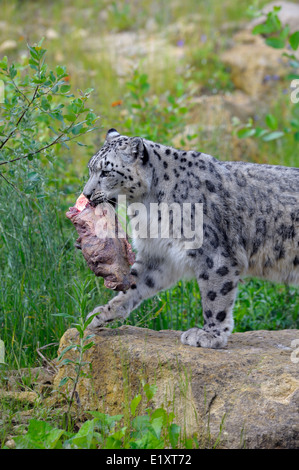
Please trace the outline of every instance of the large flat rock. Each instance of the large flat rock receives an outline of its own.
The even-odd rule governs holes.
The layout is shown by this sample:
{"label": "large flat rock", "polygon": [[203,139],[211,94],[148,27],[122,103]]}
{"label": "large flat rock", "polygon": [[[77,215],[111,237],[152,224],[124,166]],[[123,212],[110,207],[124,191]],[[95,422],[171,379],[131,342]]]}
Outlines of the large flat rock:
{"label": "large flat rock", "polygon": [[[95,345],[86,352],[85,359],[92,364],[92,378],[81,378],[78,388],[79,398],[83,409],[103,409],[111,414],[122,413],[125,402],[141,391],[141,380],[157,384],[157,392],[153,399],[153,406],[163,405],[169,409],[174,409],[177,423],[190,434],[196,432],[202,443],[209,442],[209,446],[219,438],[218,446],[226,448],[299,448],[299,364],[297,360],[294,340],[299,340],[299,330],[265,331],[264,330],[232,334],[226,349],[216,350],[190,347],[180,344],[180,331],[158,331],[128,326],[116,329],[100,329],[93,339]],[[77,330],[69,328],[61,339],[59,353],[70,344],[79,342]],[[74,375],[71,364],[60,368],[54,382],[54,390],[65,375]],[[65,357],[74,358],[75,350],[70,350]]]}

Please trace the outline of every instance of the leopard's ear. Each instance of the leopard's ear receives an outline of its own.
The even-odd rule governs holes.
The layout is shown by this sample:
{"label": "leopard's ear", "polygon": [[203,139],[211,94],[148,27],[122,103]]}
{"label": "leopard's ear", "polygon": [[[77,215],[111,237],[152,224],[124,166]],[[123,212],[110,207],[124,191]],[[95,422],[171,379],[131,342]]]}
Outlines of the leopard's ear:
{"label": "leopard's ear", "polygon": [[145,143],[143,139],[139,137],[135,137],[130,139],[130,143],[131,151],[132,155],[136,158],[140,158],[142,162],[143,166],[144,165],[148,162],[149,158],[148,152]]}
{"label": "leopard's ear", "polygon": [[108,131],[106,135],[106,141],[108,142],[120,136],[120,135],[116,129],[112,128],[109,130]]}

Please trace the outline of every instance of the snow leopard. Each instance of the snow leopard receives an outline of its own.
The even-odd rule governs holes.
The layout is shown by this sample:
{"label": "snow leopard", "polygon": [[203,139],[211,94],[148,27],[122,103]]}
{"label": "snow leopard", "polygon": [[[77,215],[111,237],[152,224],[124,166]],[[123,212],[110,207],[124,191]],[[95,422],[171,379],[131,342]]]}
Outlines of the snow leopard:
{"label": "snow leopard", "polygon": [[[184,236],[154,237],[138,237],[133,230],[133,247],[137,253],[135,262],[130,270],[135,281],[127,292],[120,292],[105,305],[95,308],[87,317],[94,316],[89,327],[97,328],[117,319],[124,319],[144,300],[172,286],[180,280],[194,278],[198,281],[204,322],[202,328],[194,327],[182,333],[181,340],[183,344],[197,347],[224,348],[234,327],[233,312],[239,281],[246,276],[295,285],[299,285],[299,168],[235,161],[222,161],[200,151],[180,150],[142,138],[122,135],[115,129],[109,129],[103,147],[88,161],[89,178],[82,192],[94,206],[104,201],[114,200],[121,194],[126,196],[128,203],[141,203],[147,208],[154,204],[202,204],[202,244],[194,248],[186,248]],[[191,211],[191,219],[195,213]]]}

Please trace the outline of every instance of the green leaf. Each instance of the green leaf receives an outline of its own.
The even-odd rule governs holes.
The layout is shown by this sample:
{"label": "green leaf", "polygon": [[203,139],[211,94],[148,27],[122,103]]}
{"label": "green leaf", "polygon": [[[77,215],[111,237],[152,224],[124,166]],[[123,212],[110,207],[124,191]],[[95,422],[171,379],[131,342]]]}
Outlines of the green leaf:
{"label": "green leaf", "polygon": [[97,314],[98,313],[96,313],[92,315],[84,322],[83,328],[85,331],[88,325],[89,327],[89,325]]}
{"label": "green leaf", "polygon": [[84,94],[85,96],[90,94],[95,90],[93,88],[89,88],[85,90]]}
{"label": "green leaf", "polygon": [[261,137],[269,132],[267,129],[263,129],[263,128],[258,127],[254,130],[256,130],[255,136],[259,138],[260,137]]}
{"label": "green leaf", "polygon": [[299,131],[294,133],[294,137],[295,141],[299,142]]}
{"label": "green leaf", "polygon": [[86,147],[89,145],[85,144],[84,144],[78,141],[76,141],[76,144],[79,146]]}
{"label": "green leaf", "polygon": [[89,420],[84,423],[76,434],[71,438],[64,443],[63,447],[69,448],[73,448],[86,449],[96,448],[96,443],[94,439],[95,420]]}
{"label": "green leaf", "polygon": [[72,126],[71,132],[75,135],[79,135],[80,134],[82,129],[83,129],[83,124],[81,123],[76,124],[73,128]]}
{"label": "green leaf", "polygon": [[95,343],[93,342],[91,342],[85,345],[84,346],[82,350],[82,352],[84,352],[89,349],[93,347]]}
{"label": "green leaf", "polygon": [[289,42],[293,50],[297,50],[299,45],[299,31],[295,31],[289,38]]}
{"label": "green leaf", "polygon": [[155,394],[157,390],[157,386],[153,384],[154,385],[145,384],[143,388],[146,395],[148,401],[150,401],[153,397]]}
{"label": "green leaf", "polygon": [[72,345],[67,346],[61,353],[58,358],[58,360],[59,362],[62,358],[69,350],[77,348],[77,345],[76,344],[72,344]]}
{"label": "green leaf", "polygon": [[256,131],[255,129],[251,128],[243,128],[237,131],[237,136],[240,138],[245,138],[250,137],[255,135]]}
{"label": "green leaf", "polygon": [[164,440],[158,438],[151,432],[149,431],[143,435],[142,438],[132,442],[131,443],[132,448],[147,449],[160,449],[164,448]]}
{"label": "green leaf", "polygon": [[34,60],[38,62],[39,60],[39,56],[37,51],[35,47],[33,47],[28,44],[27,45],[27,46],[29,50],[29,52],[31,56]]}
{"label": "green leaf", "polygon": [[[285,77],[287,81],[288,80],[292,80],[297,79],[295,80],[299,79],[299,74],[294,73],[290,73],[292,74],[289,74]],[[298,62],[298,66],[299,68],[299,64]]]}
{"label": "green leaf", "polygon": [[100,431],[104,432],[108,432],[109,431],[114,427],[115,423],[120,421],[123,417],[123,415],[116,415],[112,416],[96,411],[89,411],[88,413],[92,415],[96,420],[96,427],[100,429]]}
{"label": "green leaf", "polygon": [[70,122],[75,122],[77,118],[75,114],[73,112],[72,114],[70,113],[63,115],[64,119],[65,119]]}
{"label": "green leaf", "polygon": [[161,416],[156,418],[152,420],[151,421],[151,426],[155,433],[155,436],[159,439],[161,434],[163,423],[163,416]]}
{"label": "green leaf", "polygon": [[7,70],[8,65],[8,61],[7,56],[5,56],[1,59],[3,60],[0,60],[0,68],[4,70]]}
{"label": "green leaf", "polygon": [[59,385],[59,387],[61,387],[65,385],[70,379],[71,378],[67,376],[65,377],[64,377],[60,380]]}
{"label": "green leaf", "polygon": [[28,432],[25,436],[17,437],[15,439],[17,449],[25,448],[38,449],[52,449],[60,447],[58,444],[61,437],[64,433],[64,430],[52,427],[49,423],[39,420],[31,419],[29,422]]}
{"label": "green leaf", "polygon": [[60,365],[76,364],[76,361],[66,358],[67,359],[63,359]]}
{"label": "green leaf", "polygon": [[266,123],[269,128],[273,130],[277,129],[278,125],[277,120],[272,114],[268,114],[265,119]]}
{"label": "green leaf", "polygon": [[57,65],[56,68],[56,73],[58,78],[60,78],[64,76],[66,76],[66,67],[64,66]]}
{"label": "green leaf", "polygon": [[89,334],[91,335],[87,335],[84,339],[84,343],[85,342],[94,337],[96,335],[94,334]]}
{"label": "green leaf", "polygon": [[132,416],[135,416],[136,409],[140,402],[142,398],[143,397],[139,394],[140,395],[136,395],[131,402],[130,406],[131,410],[131,412]]}
{"label": "green leaf", "polygon": [[174,423],[170,425],[168,432],[170,442],[173,449],[176,448],[177,448],[181,427]]}
{"label": "green leaf", "polygon": [[63,94],[68,92],[69,90],[70,92],[71,86],[69,85],[62,85],[60,88],[60,92],[63,93]]}
{"label": "green leaf", "polygon": [[280,49],[285,47],[285,40],[280,38],[274,37],[270,38],[266,38],[265,43],[269,46],[273,48]]}
{"label": "green leaf", "polygon": [[89,112],[86,116],[86,120],[88,125],[94,124],[92,123],[97,119],[97,115],[95,113]]}
{"label": "green leaf", "polygon": [[17,74],[17,71],[14,64],[12,64],[9,68],[9,74],[12,80],[13,79],[14,79]]}
{"label": "green leaf", "polygon": [[258,24],[252,29],[252,33],[253,35],[260,34],[266,34],[270,32],[272,32],[267,25],[263,24]]}
{"label": "green leaf", "polygon": [[269,141],[276,140],[283,136],[284,136],[284,132],[280,131],[275,131],[277,132],[272,132],[268,134],[263,137],[262,136],[262,140],[267,142]]}

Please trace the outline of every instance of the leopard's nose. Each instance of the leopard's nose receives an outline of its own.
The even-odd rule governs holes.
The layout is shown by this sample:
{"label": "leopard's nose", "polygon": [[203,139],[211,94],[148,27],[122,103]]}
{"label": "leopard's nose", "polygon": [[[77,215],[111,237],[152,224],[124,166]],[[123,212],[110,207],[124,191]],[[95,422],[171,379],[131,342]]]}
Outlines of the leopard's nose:
{"label": "leopard's nose", "polygon": [[92,195],[92,191],[85,190],[85,189],[84,187],[83,194],[89,201]]}

